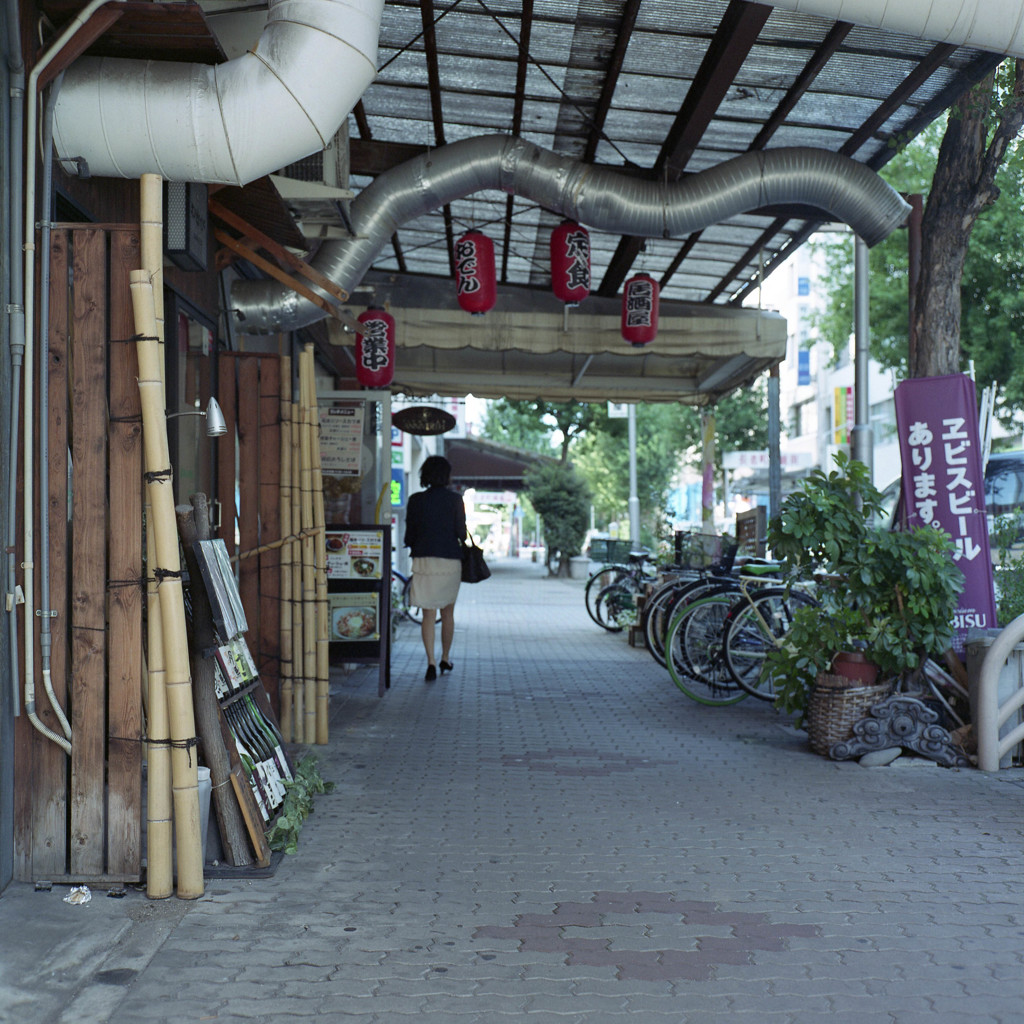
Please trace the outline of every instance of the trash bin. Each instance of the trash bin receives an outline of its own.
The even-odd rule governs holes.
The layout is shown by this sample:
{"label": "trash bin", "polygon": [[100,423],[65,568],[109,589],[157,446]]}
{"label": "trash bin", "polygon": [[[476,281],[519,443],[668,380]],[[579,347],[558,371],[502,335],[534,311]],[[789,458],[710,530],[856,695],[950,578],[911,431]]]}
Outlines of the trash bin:
{"label": "trash bin", "polygon": [[584,555],[576,555],[569,558],[570,566],[570,578],[578,580],[589,578],[590,558]]}

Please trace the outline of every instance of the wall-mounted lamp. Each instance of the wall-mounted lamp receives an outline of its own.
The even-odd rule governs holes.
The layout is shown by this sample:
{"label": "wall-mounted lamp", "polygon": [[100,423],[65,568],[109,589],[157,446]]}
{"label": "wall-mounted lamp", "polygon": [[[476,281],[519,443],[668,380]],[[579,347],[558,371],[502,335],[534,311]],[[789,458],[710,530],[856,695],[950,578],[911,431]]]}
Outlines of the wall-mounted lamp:
{"label": "wall-mounted lamp", "polygon": [[167,414],[167,419],[179,416],[191,415],[204,416],[208,419],[206,432],[208,437],[224,436],[227,432],[227,425],[222,411],[216,399],[211,397],[205,411],[199,410],[184,410],[180,412]]}

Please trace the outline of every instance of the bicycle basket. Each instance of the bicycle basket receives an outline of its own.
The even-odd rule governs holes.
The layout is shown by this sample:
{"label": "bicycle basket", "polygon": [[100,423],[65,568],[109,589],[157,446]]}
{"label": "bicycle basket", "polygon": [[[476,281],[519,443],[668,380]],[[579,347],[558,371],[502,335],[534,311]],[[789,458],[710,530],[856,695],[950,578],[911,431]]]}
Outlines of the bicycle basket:
{"label": "bicycle basket", "polygon": [[686,569],[707,569],[719,562],[722,556],[722,538],[714,534],[692,533],[684,533],[677,536],[676,552],[677,556],[677,564]]}

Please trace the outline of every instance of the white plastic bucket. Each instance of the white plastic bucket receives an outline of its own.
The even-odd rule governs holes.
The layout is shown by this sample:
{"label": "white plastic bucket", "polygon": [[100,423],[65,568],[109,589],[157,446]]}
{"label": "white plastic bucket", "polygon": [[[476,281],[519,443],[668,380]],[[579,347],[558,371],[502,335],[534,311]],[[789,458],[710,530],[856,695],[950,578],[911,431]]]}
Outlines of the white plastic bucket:
{"label": "white plastic bucket", "polygon": [[205,863],[212,788],[210,768],[202,766],[198,766],[198,783],[199,811],[201,831],[201,840],[203,855]]}

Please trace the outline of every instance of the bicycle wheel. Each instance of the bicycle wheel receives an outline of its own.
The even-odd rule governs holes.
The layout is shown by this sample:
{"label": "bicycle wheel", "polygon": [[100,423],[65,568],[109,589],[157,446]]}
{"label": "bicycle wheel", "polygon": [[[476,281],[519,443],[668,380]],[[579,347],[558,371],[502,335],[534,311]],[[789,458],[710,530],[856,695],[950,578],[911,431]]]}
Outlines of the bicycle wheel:
{"label": "bicycle wheel", "polygon": [[393,620],[397,621],[408,616],[407,592],[408,578],[396,570],[392,569],[391,574],[391,611]]}
{"label": "bicycle wheel", "polygon": [[[715,620],[724,621],[734,597],[734,592],[721,592],[697,600],[681,609],[673,619],[666,638],[667,667],[671,678],[678,688],[695,702],[711,706],[733,705],[749,695],[735,684],[724,665],[719,666],[720,656],[714,659],[711,644],[719,635]],[[699,634],[703,634],[703,643],[698,642]]]}
{"label": "bicycle wheel", "polygon": [[620,632],[623,628],[625,618],[634,616],[636,606],[634,598],[639,589],[632,580],[613,583],[603,589],[598,596],[595,603],[595,620],[605,629],[611,632]]}
{"label": "bicycle wheel", "polygon": [[641,619],[641,623],[646,648],[660,665],[666,666],[665,642],[668,629],[674,615],[681,606],[681,603],[699,595],[706,588],[711,585],[706,579],[695,579],[671,580],[662,585],[645,604]]}
{"label": "bicycle wheel", "polygon": [[589,577],[585,587],[585,603],[587,611],[592,620],[600,625],[603,625],[597,616],[596,603],[601,591],[612,584],[632,575],[629,565],[610,563],[604,565]]}
{"label": "bicycle wheel", "polygon": [[723,633],[729,612],[735,603],[737,591],[731,587],[716,590],[690,604],[683,621],[683,647],[692,675],[708,685],[736,687],[724,658]]}
{"label": "bicycle wheel", "polygon": [[419,624],[423,621],[422,609],[411,602],[410,597],[412,578],[411,575],[405,582],[402,589],[402,599],[405,611],[405,615],[413,622]]}
{"label": "bicycle wheel", "polygon": [[817,604],[812,598],[805,594],[779,587],[759,590],[737,602],[730,613],[723,639],[725,662],[734,680],[743,690],[760,699],[770,701],[775,699],[774,683],[771,676],[762,672],[768,650],[773,649],[788,631],[797,608]]}

